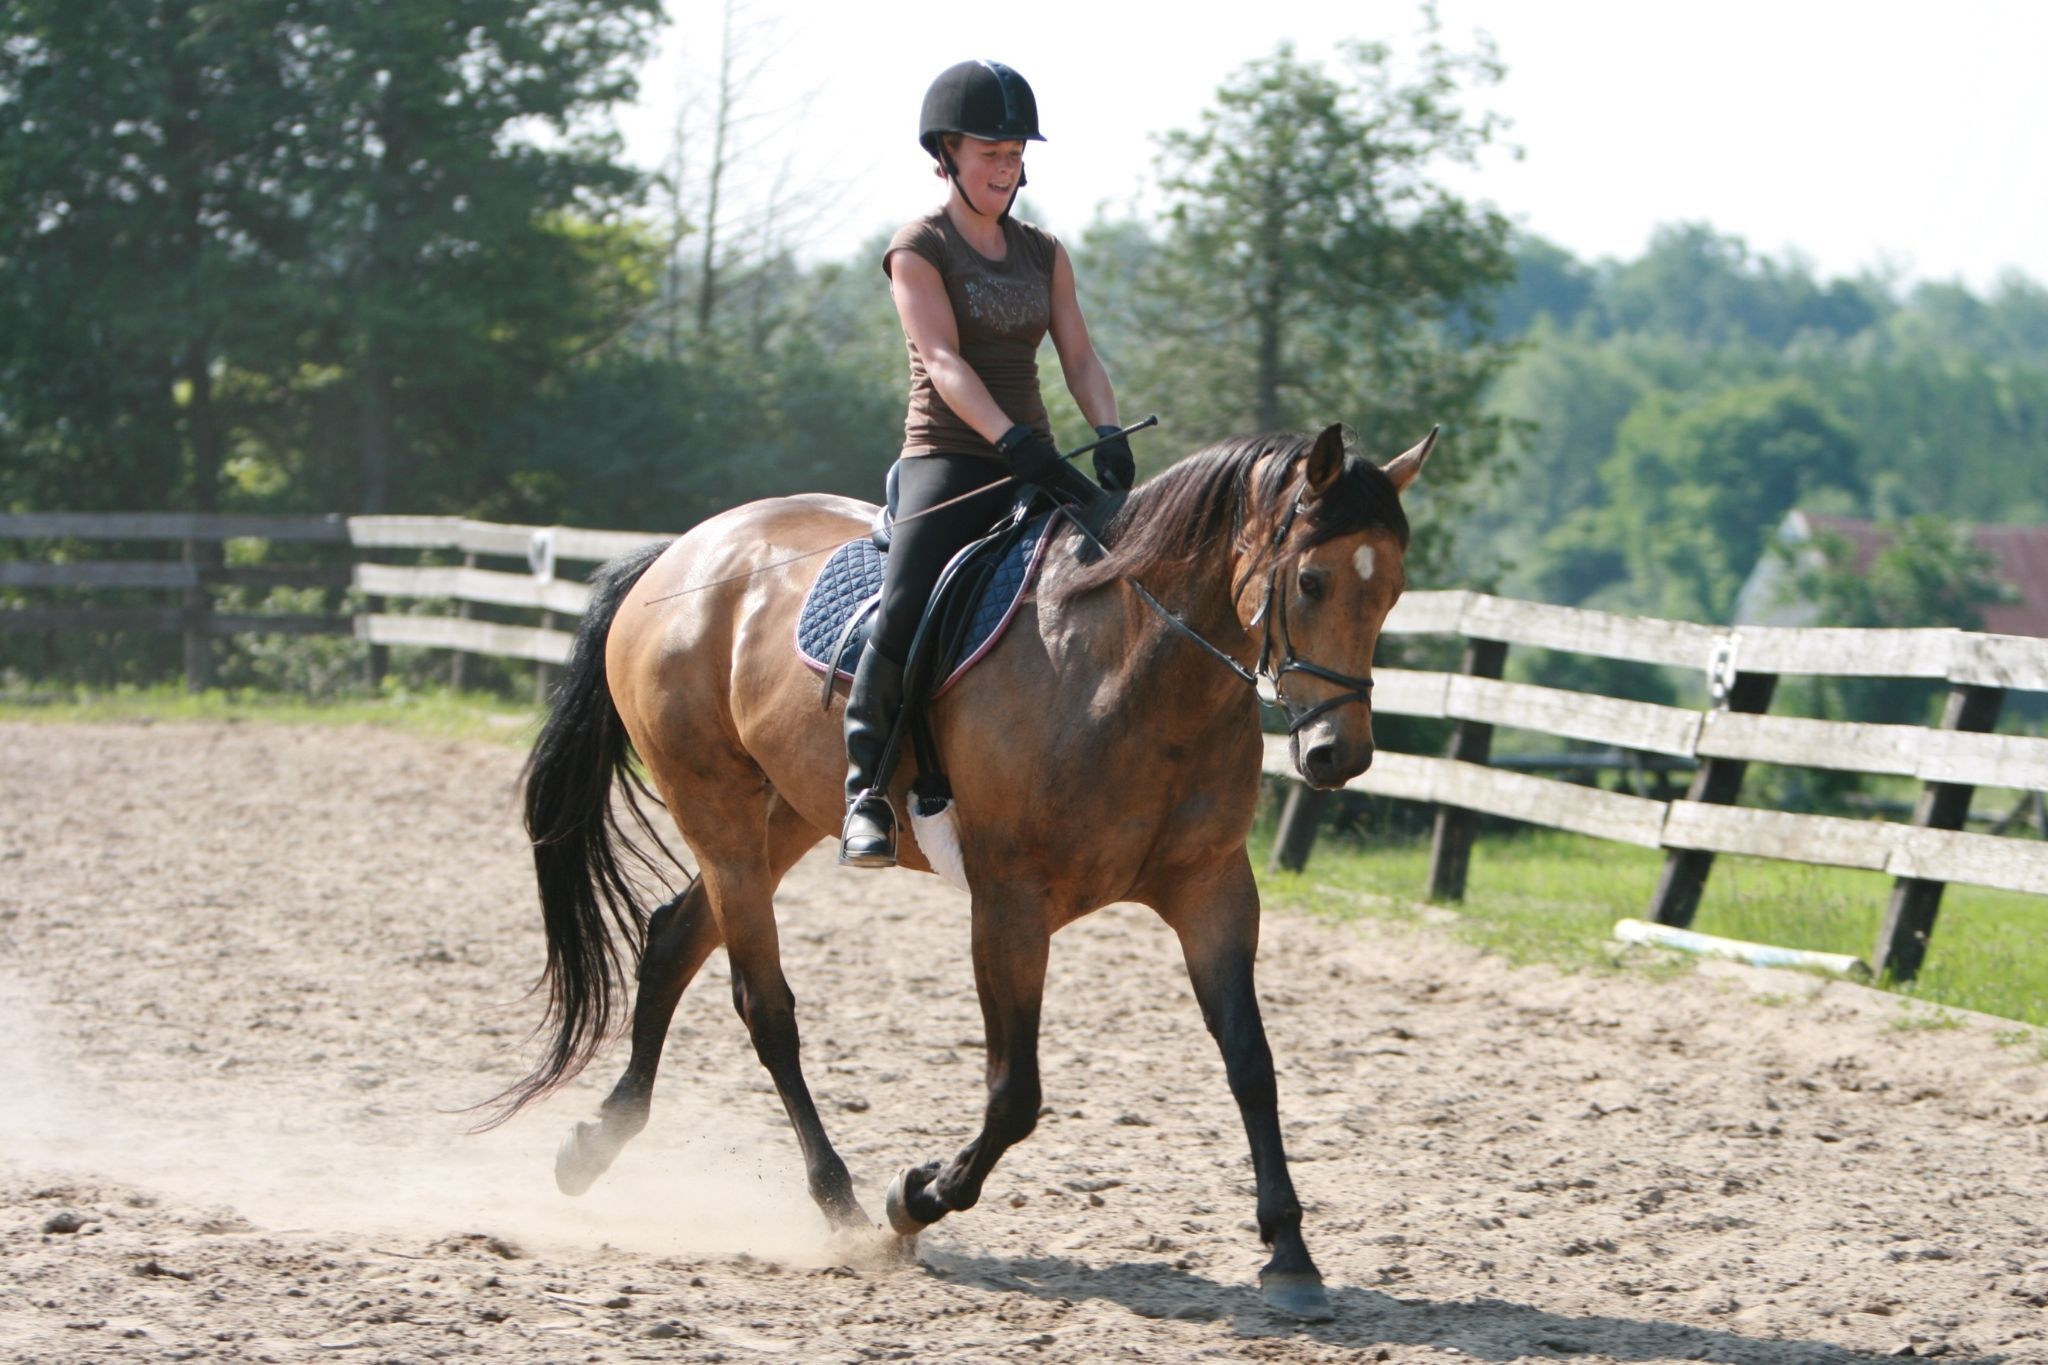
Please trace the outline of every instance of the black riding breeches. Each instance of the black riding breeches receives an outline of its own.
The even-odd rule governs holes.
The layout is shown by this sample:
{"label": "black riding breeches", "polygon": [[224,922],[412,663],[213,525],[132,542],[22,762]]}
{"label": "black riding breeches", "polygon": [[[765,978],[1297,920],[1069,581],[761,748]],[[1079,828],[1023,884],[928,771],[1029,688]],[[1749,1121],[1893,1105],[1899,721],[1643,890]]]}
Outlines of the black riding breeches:
{"label": "black riding breeches", "polygon": [[[906,661],[921,615],[946,564],[963,547],[987,532],[1007,513],[1019,491],[1001,460],[966,454],[930,454],[901,459],[897,468],[897,502],[877,620],[871,632],[871,644],[899,663]],[[980,488],[985,490],[935,512],[927,510]]]}

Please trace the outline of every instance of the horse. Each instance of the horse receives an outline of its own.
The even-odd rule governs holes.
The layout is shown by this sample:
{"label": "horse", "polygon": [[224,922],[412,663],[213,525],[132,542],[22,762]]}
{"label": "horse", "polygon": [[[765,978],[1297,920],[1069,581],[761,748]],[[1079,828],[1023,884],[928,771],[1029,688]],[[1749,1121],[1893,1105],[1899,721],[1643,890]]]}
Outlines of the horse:
{"label": "horse", "polygon": [[[1409,529],[1400,499],[1429,457],[1437,432],[1381,467],[1347,453],[1341,425],[1315,434],[1235,438],[1189,456],[1131,492],[1094,555],[1073,555],[1080,529],[1057,530],[1038,583],[993,649],[932,706],[928,719],[960,810],[959,849],[971,888],[971,959],[986,1032],[986,1094],[979,1134],[952,1157],[900,1170],[884,1196],[889,1228],[906,1241],[944,1216],[974,1207],[998,1158],[1033,1131],[1042,1101],[1037,1044],[1050,941],[1057,929],[1110,903],[1150,906],[1176,935],[1205,1022],[1219,1047],[1255,1165],[1257,1231],[1271,1253],[1258,1282],[1271,1307],[1305,1321],[1332,1316],[1284,1155],[1274,1069],[1253,980],[1261,905],[1246,847],[1260,784],[1264,738],[1254,684],[1264,675],[1289,717],[1290,753],[1301,778],[1319,790],[1340,787],[1373,760],[1370,665],[1382,623],[1402,590]],[[803,1078],[793,994],[780,963],[773,893],[797,859],[838,828],[843,808],[842,710],[792,649],[797,612],[825,551],[867,532],[874,507],[841,496],[803,495],[747,503],[601,569],[524,774],[524,800],[547,937],[545,1054],[533,1073],[500,1096],[500,1120],[576,1076],[621,1027],[628,959],[638,959],[629,1063],[593,1122],[577,1123],[557,1152],[556,1181],[570,1195],[587,1189],[645,1124],[665,1035],[681,994],[716,946],[727,950],[734,1003],[795,1130],[811,1195],[835,1231],[876,1235]],[[635,859],[654,867],[647,797],[658,798],[699,866],[681,893],[649,914],[640,908]],[[900,862],[928,872],[931,864],[906,826]],[[907,756],[890,789],[899,812],[917,765]]]}

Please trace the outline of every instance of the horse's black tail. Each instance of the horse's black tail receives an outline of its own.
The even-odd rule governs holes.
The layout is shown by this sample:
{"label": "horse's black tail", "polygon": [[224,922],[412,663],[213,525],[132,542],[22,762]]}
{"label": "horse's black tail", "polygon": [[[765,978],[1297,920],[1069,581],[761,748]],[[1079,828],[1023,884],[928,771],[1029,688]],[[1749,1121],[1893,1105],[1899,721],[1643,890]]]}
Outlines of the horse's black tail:
{"label": "horse's black tail", "polygon": [[[493,1127],[578,1074],[614,1031],[625,990],[627,953],[637,963],[648,917],[639,900],[635,871],[666,883],[665,871],[646,850],[660,847],[646,813],[647,787],[633,767],[632,746],[611,696],[605,663],[607,633],[625,598],[667,544],[657,542],[608,563],[591,578],[593,593],[550,701],[549,712],[523,772],[525,821],[533,852],[547,942],[547,962],[541,981],[548,989],[548,1011],[537,1032],[552,1032],[543,1059],[531,1074],[489,1102],[483,1128]],[[612,797],[616,786],[635,826],[647,837],[642,845],[623,827]]]}

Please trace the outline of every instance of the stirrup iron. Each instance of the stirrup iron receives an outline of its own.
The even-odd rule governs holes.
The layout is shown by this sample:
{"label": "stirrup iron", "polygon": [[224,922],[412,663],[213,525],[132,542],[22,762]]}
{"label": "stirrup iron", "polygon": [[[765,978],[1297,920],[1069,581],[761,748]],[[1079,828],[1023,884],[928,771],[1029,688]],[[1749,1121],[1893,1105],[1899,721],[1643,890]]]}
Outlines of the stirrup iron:
{"label": "stirrup iron", "polygon": [[840,865],[858,867],[889,867],[897,865],[898,826],[893,809],[884,793],[869,789],[861,792],[849,803],[842,827],[839,857]]}

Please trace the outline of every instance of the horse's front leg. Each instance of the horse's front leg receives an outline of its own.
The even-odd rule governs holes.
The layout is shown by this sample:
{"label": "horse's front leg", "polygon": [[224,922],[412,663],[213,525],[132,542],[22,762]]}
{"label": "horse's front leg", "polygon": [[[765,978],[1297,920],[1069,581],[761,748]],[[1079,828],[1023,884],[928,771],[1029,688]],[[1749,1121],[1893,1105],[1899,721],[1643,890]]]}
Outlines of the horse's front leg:
{"label": "horse's front leg", "polygon": [[1254,965],[1259,935],[1259,900],[1249,863],[1241,848],[1227,864],[1181,887],[1155,907],[1178,936],[1205,1023],[1220,1047],[1229,1083],[1249,1139],[1257,1188],[1257,1220],[1261,1238],[1274,1254],[1260,1273],[1261,1292],[1270,1306],[1306,1321],[1325,1321],[1334,1316],[1321,1277],[1307,1249],[1301,1230],[1302,1212],[1289,1174],[1280,1128],[1275,1073],[1254,984]]}
{"label": "horse's front leg", "polygon": [[972,956],[985,1027],[987,1098],[982,1131],[948,1162],[933,1162],[900,1172],[886,1194],[886,1212],[895,1231],[908,1238],[947,1213],[971,1208],[980,1198],[987,1177],[1005,1151],[1028,1136],[1036,1126],[1041,1097],[1037,1042],[1050,936],[1042,905],[1014,896],[988,897],[976,894],[972,914]]}

